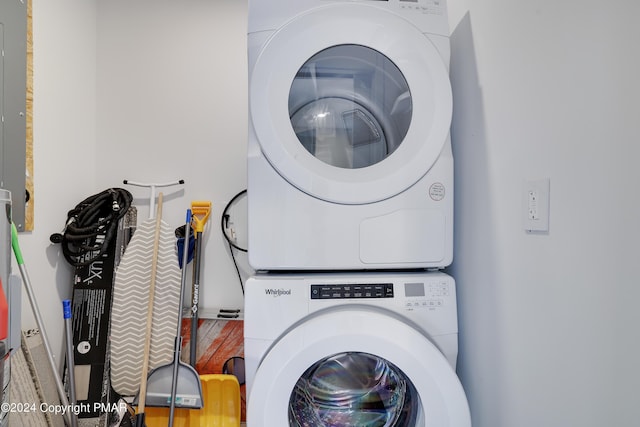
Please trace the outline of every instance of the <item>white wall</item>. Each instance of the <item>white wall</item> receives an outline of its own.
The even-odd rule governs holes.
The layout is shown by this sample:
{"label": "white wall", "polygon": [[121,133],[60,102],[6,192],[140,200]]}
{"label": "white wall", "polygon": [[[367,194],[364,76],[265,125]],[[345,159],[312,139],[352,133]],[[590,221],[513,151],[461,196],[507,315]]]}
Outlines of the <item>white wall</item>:
{"label": "white wall", "polygon": [[[62,300],[71,296],[71,270],[64,260],[57,246],[49,245],[49,235],[62,229],[68,211],[84,197],[94,193],[96,188],[96,8],[94,2],[79,0],[33,0],[34,74],[34,211],[35,231],[19,234],[24,258],[49,339],[56,355],[60,354],[63,340]],[[24,329],[36,327],[26,293],[22,292],[22,316]],[[20,274],[14,262],[13,273]]]}
{"label": "white wall", "polygon": [[[192,200],[208,200],[214,204],[205,235],[201,276],[201,307],[204,315],[209,309],[215,315],[220,307],[241,308],[243,303],[240,284],[219,226],[222,211],[231,198],[246,187],[247,93],[246,36],[246,3],[235,0],[130,1],[126,0],[98,1],[97,76],[97,188],[122,186],[122,179],[151,183],[163,183],[184,178],[185,186],[162,189],[165,195],[163,219],[174,228],[181,225]],[[139,222],[147,218],[149,213],[149,189],[126,187],[135,195]],[[240,253],[239,260],[247,271],[246,257]],[[244,230],[243,224],[238,224],[239,232]]]}
{"label": "white wall", "polygon": [[[640,170],[634,165],[640,154],[639,95],[640,56],[638,52],[640,4],[626,1],[609,2],[605,7],[594,1],[451,1],[452,55],[451,71],[455,106],[452,134],[456,167],[455,261],[451,270],[459,285],[461,355],[459,371],[470,399],[475,427],[635,426],[640,415],[638,395],[640,346],[640,315],[635,305],[640,298],[638,265],[640,230],[638,223]],[[549,176],[551,184],[550,233],[532,236],[523,230],[522,181]]]}

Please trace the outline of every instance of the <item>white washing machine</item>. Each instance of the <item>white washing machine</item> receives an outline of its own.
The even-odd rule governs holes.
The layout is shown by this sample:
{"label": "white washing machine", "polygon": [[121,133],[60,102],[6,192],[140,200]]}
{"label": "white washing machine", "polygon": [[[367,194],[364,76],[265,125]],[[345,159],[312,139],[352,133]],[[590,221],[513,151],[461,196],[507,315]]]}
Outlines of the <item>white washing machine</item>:
{"label": "white washing machine", "polygon": [[247,395],[247,427],[287,426],[298,427],[343,426],[427,427],[470,427],[470,415],[466,396],[455,372],[458,345],[456,297],[454,279],[440,272],[355,273],[295,274],[272,274],[253,277],[247,281],[245,301],[245,356]]}
{"label": "white washing machine", "polygon": [[250,0],[248,31],[249,88],[248,195],[248,240],[250,265],[257,270],[343,270],[440,268],[452,262],[453,208],[453,163],[449,133],[452,113],[452,96],[448,72],[450,44],[445,0]]}

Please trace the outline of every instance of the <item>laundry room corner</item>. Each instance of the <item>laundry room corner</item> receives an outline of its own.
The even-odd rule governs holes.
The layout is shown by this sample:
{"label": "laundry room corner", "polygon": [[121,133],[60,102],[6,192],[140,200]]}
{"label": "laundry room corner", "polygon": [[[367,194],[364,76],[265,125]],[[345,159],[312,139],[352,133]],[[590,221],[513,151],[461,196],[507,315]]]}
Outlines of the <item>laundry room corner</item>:
{"label": "laundry room corner", "polygon": [[[38,289],[47,290],[55,286],[60,296],[70,293],[71,269],[64,262],[58,247],[49,243],[49,236],[63,228],[67,211],[84,198],[106,188],[123,186],[123,180],[161,182],[179,178],[185,180],[185,186],[165,200],[165,216],[168,223],[178,225],[184,220],[184,211],[193,200],[212,199],[212,220],[205,234],[204,276],[212,280],[203,291],[203,307],[216,309],[221,305],[238,307],[242,305],[241,287],[218,222],[226,204],[246,186],[246,29],[246,3],[218,2],[206,5],[196,1],[180,12],[153,2],[137,2],[134,8],[127,2],[81,2],[70,0],[56,6],[33,0],[35,56],[34,151],[36,190],[34,232],[20,234],[26,262],[34,265],[31,278]],[[241,197],[229,212],[237,223],[235,228],[238,245],[246,245],[246,218],[244,202]],[[139,217],[144,220],[150,212],[148,189],[129,187],[139,208]],[[58,305],[43,308],[46,318],[56,325]],[[27,301],[23,301],[24,326],[33,326]],[[238,258],[242,275],[251,272],[241,254]]]}
{"label": "laundry room corner", "polygon": [[[246,2],[225,1],[208,2],[188,1],[181,6],[150,1],[132,3],[66,0],[55,4],[33,0],[34,70],[34,207],[34,231],[18,234],[57,368],[64,367],[64,328],[60,301],[71,296],[74,268],[65,261],[60,245],[51,244],[50,235],[62,232],[69,211],[82,200],[105,189],[125,187],[132,193],[141,223],[154,209],[150,204],[149,189],[124,185],[123,181],[160,182],[182,179],[186,185],[164,192],[164,220],[174,228],[183,223],[186,209],[196,200],[212,201],[211,219],[204,230],[199,312],[201,321],[201,368],[221,373],[224,356],[242,354],[242,338],[237,332],[238,319],[215,320],[221,308],[232,309],[229,317],[242,318],[242,282],[251,272],[244,254],[229,246],[220,227],[223,210],[246,186]],[[240,196],[228,208],[227,232],[232,234],[238,247],[246,247],[246,201]],[[22,293],[22,328],[33,330],[38,327],[24,289]],[[14,260],[13,275],[20,271]],[[236,257],[237,271],[231,253]]]}
{"label": "laundry room corner", "polygon": [[[201,201],[212,205],[202,237],[196,372],[243,371],[237,387],[256,386],[254,427],[277,427],[311,413],[309,396],[328,384],[343,392],[381,373],[372,401],[347,393],[360,413],[335,406],[329,416],[388,416],[406,427],[432,427],[426,420],[432,407],[437,420],[456,419],[456,427],[622,427],[638,425],[640,376],[639,248],[640,110],[639,2],[439,0],[136,0],[30,0],[33,11],[33,184],[34,229],[17,233],[58,371],[65,370],[65,323],[60,302],[73,296],[74,270],[50,236],[63,230],[70,210],[79,202],[106,189],[125,187],[131,194],[140,225],[158,213],[150,188],[124,184],[124,180],[147,183],[185,182],[162,190],[164,235],[185,225],[185,211]],[[43,353],[36,315],[22,286],[21,317],[26,346]],[[183,361],[192,357],[190,320],[186,316],[162,353],[166,360],[180,341]],[[433,21],[405,20],[418,5],[437,16]],[[149,409],[147,419],[166,426],[169,408]],[[244,419],[248,409],[232,383],[230,389]],[[122,322],[142,330],[143,316],[136,313]],[[11,258],[12,284],[20,282],[20,262]],[[181,414],[183,424],[198,425],[198,416]],[[16,370],[16,375],[33,381],[31,370]],[[245,284],[253,286],[246,296],[251,313],[245,317]],[[434,129],[436,136],[426,144],[419,138]],[[262,414],[280,422],[260,426]],[[403,399],[403,408],[385,404]],[[345,366],[361,374],[343,375]],[[248,382],[243,378],[246,349]],[[133,352],[144,352],[141,338]],[[35,364],[47,365],[39,352]],[[536,229],[540,213],[547,221]],[[51,425],[64,425],[61,414]],[[197,292],[189,285],[186,300]],[[254,188],[251,202],[244,190]]]}

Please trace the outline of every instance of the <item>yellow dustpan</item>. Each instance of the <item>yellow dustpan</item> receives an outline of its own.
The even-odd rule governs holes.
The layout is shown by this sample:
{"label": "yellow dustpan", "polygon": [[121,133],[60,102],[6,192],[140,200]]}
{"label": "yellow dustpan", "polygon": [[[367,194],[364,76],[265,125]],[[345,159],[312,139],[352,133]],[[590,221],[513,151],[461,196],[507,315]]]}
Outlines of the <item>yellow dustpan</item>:
{"label": "yellow dustpan", "polygon": [[[174,416],[174,427],[240,427],[241,415],[240,389],[238,380],[234,375],[220,374],[200,375],[203,397],[203,408],[198,410],[176,408]],[[155,407],[147,407],[145,419],[147,427],[166,427],[169,419],[169,408]]]}

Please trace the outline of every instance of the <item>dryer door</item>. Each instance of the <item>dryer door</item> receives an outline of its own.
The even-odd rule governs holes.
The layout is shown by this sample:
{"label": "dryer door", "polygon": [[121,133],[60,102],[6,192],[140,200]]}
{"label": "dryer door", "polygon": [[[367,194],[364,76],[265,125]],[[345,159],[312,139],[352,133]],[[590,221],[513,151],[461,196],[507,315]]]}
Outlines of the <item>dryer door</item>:
{"label": "dryer door", "polygon": [[437,159],[448,137],[452,111],[452,97],[447,68],[436,48],[423,33],[399,16],[364,4],[338,4],[315,9],[294,19],[271,36],[255,63],[250,80],[250,116],[262,151],[270,163],[289,183],[312,196],[335,203],[360,204],[375,202],[394,196],[412,185],[425,175]]}
{"label": "dryer door", "polygon": [[445,358],[429,339],[390,312],[370,307],[344,306],[314,315],[276,341],[260,364],[249,393],[247,412],[248,425],[255,425],[303,427],[346,426],[379,427],[470,427],[470,416],[466,397],[457,376]]}

